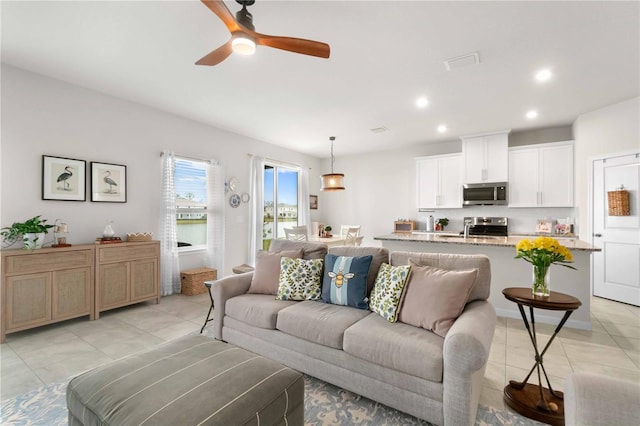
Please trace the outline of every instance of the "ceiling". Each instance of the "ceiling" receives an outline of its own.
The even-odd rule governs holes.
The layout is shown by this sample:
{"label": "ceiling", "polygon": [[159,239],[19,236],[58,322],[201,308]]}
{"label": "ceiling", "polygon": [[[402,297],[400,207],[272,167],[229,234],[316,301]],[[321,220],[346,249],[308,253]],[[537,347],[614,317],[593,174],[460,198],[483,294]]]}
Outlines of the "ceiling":
{"label": "ceiling", "polygon": [[[585,2],[331,1],[280,1],[258,0],[250,9],[257,32],[323,41],[331,45],[331,58],[322,59],[259,46],[255,55],[248,57],[233,55],[216,67],[196,66],[194,62],[229,39],[229,33],[222,23],[201,1],[44,1],[2,1],[2,59],[4,63],[149,106],[233,132],[318,157],[329,156],[329,136],[336,135],[335,156],[398,148],[414,144],[453,140],[463,135],[508,129],[515,131],[571,124],[578,115],[637,96],[640,92],[640,3],[636,1],[616,2]],[[447,71],[443,60],[478,51],[480,64]],[[553,71],[553,78],[544,84],[534,81],[534,73],[545,66]],[[414,102],[419,95],[429,98],[429,106],[420,110]],[[524,117],[529,109],[538,109],[539,117],[533,121]],[[241,6],[229,0],[226,4],[234,14]],[[435,129],[444,122],[449,130],[442,135]],[[370,129],[386,127],[387,132],[375,133]]]}

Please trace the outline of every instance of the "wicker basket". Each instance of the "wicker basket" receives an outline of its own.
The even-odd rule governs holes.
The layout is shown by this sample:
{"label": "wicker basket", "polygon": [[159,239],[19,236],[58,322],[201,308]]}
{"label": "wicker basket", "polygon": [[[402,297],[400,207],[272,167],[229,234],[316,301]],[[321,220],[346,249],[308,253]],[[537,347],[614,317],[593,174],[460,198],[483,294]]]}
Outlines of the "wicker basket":
{"label": "wicker basket", "polygon": [[630,209],[629,192],[626,190],[620,189],[615,191],[610,191],[607,193],[608,197],[608,204],[609,216],[630,216]]}
{"label": "wicker basket", "polygon": [[198,268],[196,269],[186,270],[181,272],[181,293],[187,295],[195,295],[203,293],[208,290],[204,284],[205,281],[217,280],[217,270],[210,268]]}
{"label": "wicker basket", "polygon": [[152,233],[148,233],[144,232],[146,233],[127,233],[127,241],[130,242],[140,242],[151,241],[152,239]]}

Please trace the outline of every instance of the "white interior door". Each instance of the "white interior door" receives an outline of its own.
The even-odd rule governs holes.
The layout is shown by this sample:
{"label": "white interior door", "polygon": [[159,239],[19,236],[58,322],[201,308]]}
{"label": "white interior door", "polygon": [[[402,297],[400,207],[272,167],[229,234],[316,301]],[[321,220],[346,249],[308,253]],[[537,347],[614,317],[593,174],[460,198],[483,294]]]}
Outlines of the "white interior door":
{"label": "white interior door", "polygon": [[[640,201],[639,197],[640,179],[640,165],[638,154],[633,154],[596,160],[593,163],[593,245],[600,247],[603,251],[594,253],[593,262],[594,295],[622,302],[640,306]],[[609,214],[608,192],[617,190],[622,184],[629,193],[630,203],[630,216],[615,216]]]}

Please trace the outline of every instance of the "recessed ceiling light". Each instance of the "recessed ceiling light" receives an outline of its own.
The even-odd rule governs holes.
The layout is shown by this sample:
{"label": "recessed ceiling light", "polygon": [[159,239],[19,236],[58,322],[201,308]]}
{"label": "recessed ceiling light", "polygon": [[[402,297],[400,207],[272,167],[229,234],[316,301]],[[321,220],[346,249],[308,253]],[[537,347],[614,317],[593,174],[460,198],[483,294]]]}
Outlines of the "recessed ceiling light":
{"label": "recessed ceiling light", "polygon": [[419,108],[423,108],[427,107],[429,102],[427,98],[425,97],[420,97],[416,100],[416,104]]}
{"label": "recessed ceiling light", "polygon": [[529,119],[534,119],[538,117],[538,112],[535,110],[531,110],[526,113],[526,117]]}
{"label": "recessed ceiling light", "polygon": [[440,133],[443,133],[447,131],[447,126],[443,124],[442,124],[437,127],[437,131]]}
{"label": "recessed ceiling light", "polygon": [[545,82],[549,80],[552,76],[552,72],[548,69],[543,69],[539,71],[538,71],[535,76],[536,80],[540,82]]}

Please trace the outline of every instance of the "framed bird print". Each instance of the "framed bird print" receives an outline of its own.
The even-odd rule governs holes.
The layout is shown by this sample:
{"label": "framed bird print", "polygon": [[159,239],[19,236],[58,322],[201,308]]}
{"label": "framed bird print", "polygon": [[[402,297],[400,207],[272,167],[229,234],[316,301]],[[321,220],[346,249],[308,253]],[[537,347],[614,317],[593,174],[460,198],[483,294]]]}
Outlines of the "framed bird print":
{"label": "framed bird print", "polygon": [[122,165],[95,162],[91,162],[91,202],[111,202],[126,203],[127,197],[127,189],[126,166]]}
{"label": "framed bird print", "polygon": [[42,200],[86,201],[86,161],[74,159],[43,155],[42,158]]}

